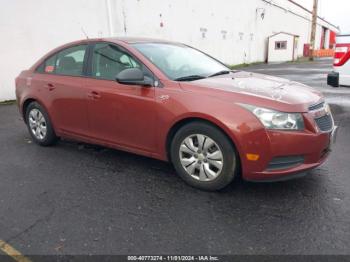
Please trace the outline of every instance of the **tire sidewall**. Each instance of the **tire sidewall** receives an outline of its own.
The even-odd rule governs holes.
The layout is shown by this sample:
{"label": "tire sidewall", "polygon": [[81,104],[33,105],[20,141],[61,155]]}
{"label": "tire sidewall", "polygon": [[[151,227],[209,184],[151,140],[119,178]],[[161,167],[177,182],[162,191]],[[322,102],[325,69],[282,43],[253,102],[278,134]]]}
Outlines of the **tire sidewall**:
{"label": "tire sidewall", "polygon": [[[44,108],[40,104],[36,102],[31,102],[28,106],[26,110],[26,115],[25,113],[27,127],[30,134],[35,143],[36,143],[43,146],[47,146],[53,144],[56,140],[57,138],[55,133],[50,119],[48,114]],[[30,127],[29,120],[29,113],[34,109],[38,109],[45,119],[46,123],[47,131],[46,136],[42,140],[35,137]]]}
{"label": "tire sidewall", "polygon": [[[221,189],[225,187],[234,179],[236,171],[237,165],[237,159],[236,151],[233,146],[231,142],[224,133],[217,128],[209,124],[200,122],[194,122],[184,126],[178,130],[173,139],[171,145],[171,159],[174,166],[177,172],[180,176],[183,179],[189,184],[194,187],[206,190],[213,191]],[[222,170],[218,177],[212,181],[200,181],[193,178],[189,175],[183,167],[180,161],[179,153],[179,149],[181,145],[185,138],[189,136],[196,134],[201,134],[209,137],[215,141],[218,145],[222,151],[223,157],[224,162]]]}

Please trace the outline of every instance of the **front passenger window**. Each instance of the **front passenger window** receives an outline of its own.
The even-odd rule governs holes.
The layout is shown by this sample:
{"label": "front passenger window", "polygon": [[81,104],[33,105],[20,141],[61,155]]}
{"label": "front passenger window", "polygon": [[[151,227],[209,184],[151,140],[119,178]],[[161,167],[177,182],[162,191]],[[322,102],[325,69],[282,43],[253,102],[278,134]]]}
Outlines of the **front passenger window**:
{"label": "front passenger window", "polygon": [[98,78],[109,80],[115,80],[118,73],[126,69],[131,68],[141,68],[141,65],[137,62],[127,53],[123,51],[116,46],[111,44],[105,43],[99,43],[94,46],[92,61],[92,76]]}

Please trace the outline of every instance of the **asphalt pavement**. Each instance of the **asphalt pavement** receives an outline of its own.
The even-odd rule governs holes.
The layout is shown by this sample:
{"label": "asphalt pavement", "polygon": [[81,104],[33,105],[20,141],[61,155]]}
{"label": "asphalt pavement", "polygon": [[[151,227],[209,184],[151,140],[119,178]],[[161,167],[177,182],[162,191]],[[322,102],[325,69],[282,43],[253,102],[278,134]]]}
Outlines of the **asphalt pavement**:
{"label": "asphalt pavement", "polygon": [[239,180],[220,192],[205,192],[189,187],[178,177],[170,164],[124,152],[70,141],[61,141],[54,147],[42,148],[32,142],[15,105],[0,105],[0,238],[26,255],[54,254],[58,255],[91,254],[285,254],[309,254],[350,255],[350,88],[331,88],[326,85],[326,75],[331,69],[331,60],[321,60],[316,62],[274,65],[257,65],[244,70],[284,77],[311,85],[323,91],[333,110],[336,122],[340,127],[336,143],[327,162],[301,179],[277,183],[250,183]]}

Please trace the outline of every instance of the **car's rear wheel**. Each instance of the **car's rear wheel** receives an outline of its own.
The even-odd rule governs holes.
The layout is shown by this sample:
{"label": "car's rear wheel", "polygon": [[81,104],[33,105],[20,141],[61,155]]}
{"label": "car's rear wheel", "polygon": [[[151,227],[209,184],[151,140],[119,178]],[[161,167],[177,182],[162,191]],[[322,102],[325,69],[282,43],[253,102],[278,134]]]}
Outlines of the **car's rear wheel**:
{"label": "car's rear wheel", "polygon": [[57,141],[57,137],[55,133],[51,122],[47,112],[45,110],[40,104],[36,102],[31,102],[28,106],[26,110],[26,123],[30,134],[33,140],[38,144],[44,146],[49,146],[53,144]]}
{"label": "car's rear wheel", "polygon": [[201,189],[213,191],[221,189],[227,186],[233,179],[235,175],[237,167],[237,158],[235,149],[231,142],[223,132],[214,126],[207,123],[206,122],[193,122],[184,126],[178,130],[173,139],[171,147],[171,159],[178,174],[190,185]]}

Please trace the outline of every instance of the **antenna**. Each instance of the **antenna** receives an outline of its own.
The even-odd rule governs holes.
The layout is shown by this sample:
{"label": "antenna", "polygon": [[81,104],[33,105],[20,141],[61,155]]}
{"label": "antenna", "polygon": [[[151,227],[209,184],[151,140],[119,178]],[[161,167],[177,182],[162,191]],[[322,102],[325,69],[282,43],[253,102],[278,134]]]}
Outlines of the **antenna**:
{"label": "antenna", "polygon": [[81,27],[81,30],[84,35],[86,38],[86,39],[90,39],[89,38],[83,27]]}

